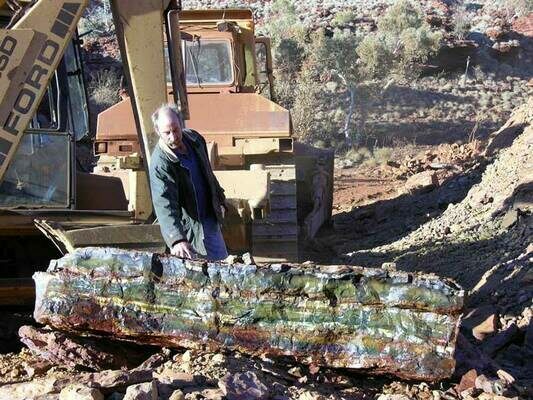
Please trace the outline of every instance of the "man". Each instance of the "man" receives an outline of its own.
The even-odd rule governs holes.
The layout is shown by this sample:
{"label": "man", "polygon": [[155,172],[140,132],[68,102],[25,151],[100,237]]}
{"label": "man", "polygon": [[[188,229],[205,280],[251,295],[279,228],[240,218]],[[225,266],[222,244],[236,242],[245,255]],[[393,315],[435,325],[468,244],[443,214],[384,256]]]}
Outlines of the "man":
{"label": "man", "polygon": [[184,258],[194,258],[199,257],[214,261],[225,259],[228,255],[220,228],[225,211],[225,196],[210,166],[205,140],[199,133],[189,129],[182,129],[182,119],[178,110],[172,105],[163,105],[154,112],[152,119],[155,130],[159,136],[159,141],[152,154],[150,169],[150,180],[153,204],[161,229],[162,235],[172,254]]}

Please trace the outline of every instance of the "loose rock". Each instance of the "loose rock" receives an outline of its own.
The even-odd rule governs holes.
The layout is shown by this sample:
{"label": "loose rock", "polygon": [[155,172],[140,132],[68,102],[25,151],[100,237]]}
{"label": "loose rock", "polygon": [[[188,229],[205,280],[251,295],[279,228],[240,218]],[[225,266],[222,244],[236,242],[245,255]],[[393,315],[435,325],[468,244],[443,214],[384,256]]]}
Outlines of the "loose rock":
{"label": "loose rock", "polygon": [[425,171],[414,175],[408,178],[404,185],[403,189],[404,193],[411,193],[409,194],[427,192],[437,187],[439,183],[438,178],[436,173],[432,171]]}
{"label": "loose rock", "polygon": [[253,399],[258,400],[267,399],[269,396],[269,390],[259,379],[255,373],[250,371],[233,375],[227,375],[219,382],[219,386],[228,400],[242,400]]}
{"label": "loose rock", "polygon": [[123,400],[158,400],[158,394],[156,382],[152,381],[153,382],[149,382],[133,385],[127,388],[125,396]]}
{"label": "loose rock", "polygon": [[59,396],[59,400],[104,400],[104,396],[98,389],[92,388],[83,385],[75,384],[66,387],[61,391]]}
{"label": "loose rock", "polygon": [[183,400],[185,399],[185,395],[184,394],[181,390],[178,389],[174,391],[169,398],[169,400]]}
{"label": "loose rock", "polygon": [[498,319],[495,314],[492,314],[479,324],[474,327],[472,331],[473,336],[478,340],[482,340],[488,335],[492,334],[496,331],[497,327]]}

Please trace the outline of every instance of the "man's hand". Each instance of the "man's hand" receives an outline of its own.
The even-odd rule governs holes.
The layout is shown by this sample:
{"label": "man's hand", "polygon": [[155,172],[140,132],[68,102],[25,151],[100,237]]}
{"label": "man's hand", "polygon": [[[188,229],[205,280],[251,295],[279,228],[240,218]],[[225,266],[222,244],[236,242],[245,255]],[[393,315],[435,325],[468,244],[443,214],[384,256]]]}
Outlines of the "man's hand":
{"label": "man's hand", "polygon": [[196,258],[196,254],[193,248],[189,242],[185,241],[181,241],[181,242],[175,244],[171,249],[171,254],[178,257],[183,258],[192,259]]}

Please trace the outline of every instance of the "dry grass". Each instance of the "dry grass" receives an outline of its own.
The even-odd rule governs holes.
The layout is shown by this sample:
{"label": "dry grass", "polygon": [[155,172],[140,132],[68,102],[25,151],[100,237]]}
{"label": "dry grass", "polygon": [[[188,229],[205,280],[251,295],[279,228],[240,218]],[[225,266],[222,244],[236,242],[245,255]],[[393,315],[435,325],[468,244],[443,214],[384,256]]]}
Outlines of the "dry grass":
{"label": "dry grass", "polygon": [[378,165],[383,165],[392,159],[393,153],[392,148],[388,147],[384,147],[376,148],[372,151],[365,147],[361,147],[357,148],[352,148],[345,154],[345,158],[350,160],[355,163],[371,167],[374,167]]}
{"label": "dry grass", "polygon": [[117,103],[120,99],[119,95],[120,83],[120,78],[115,72],[104,70],[96,73],[89,85],[89,94],[91,99],[98,108],[107,108]]}
{"label": "dry grass", "polygon": [[390,161],[392,156],[392,148],[386,147],[383,147],[379,148],[375,148],[373,152],[373,157],[377,163],[383,165]]}
{"label": "dry grass", "polygon": [[353,148],[347,151],[346,155],[345,153],[345,158],[346,158],[358,164],[363,162],[371,158],[372,158],[372,153],[368,148],[364,147],[361,147],[357,148]]}
{"label": "dry grass", "polygon": [[457,7],[453,16],[453,32],[457,38],[462,39],[466,37],[469,32],[470,28],[470,19],[468,14],[464,6]]}

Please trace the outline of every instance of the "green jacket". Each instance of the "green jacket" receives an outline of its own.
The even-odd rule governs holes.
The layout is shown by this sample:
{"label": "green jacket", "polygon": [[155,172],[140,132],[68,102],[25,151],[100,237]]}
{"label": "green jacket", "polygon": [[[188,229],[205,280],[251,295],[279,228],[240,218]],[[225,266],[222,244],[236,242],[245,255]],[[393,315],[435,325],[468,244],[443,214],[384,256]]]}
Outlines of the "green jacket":
{"label": "green jacket", "polygon": [[[177,242],[186,239],[199,254],[206,254],[203,228],[198,216],[195,192],[190,175],[187,169],[181,165],[179,159],[169,147],[159,140],[152,154],[149,172],[153,206],[160,225],[162,235],[169,249]],[[219,184],[213,172],[209,161],[205,139],[196,131],[188,129],[183,129],[183,140],[188,141],[198,157],[209,187],[208,193],[211,198],[211,205],[219,223],[222,224],[222,215],[220,207],[225,201],[224,191]]]}

